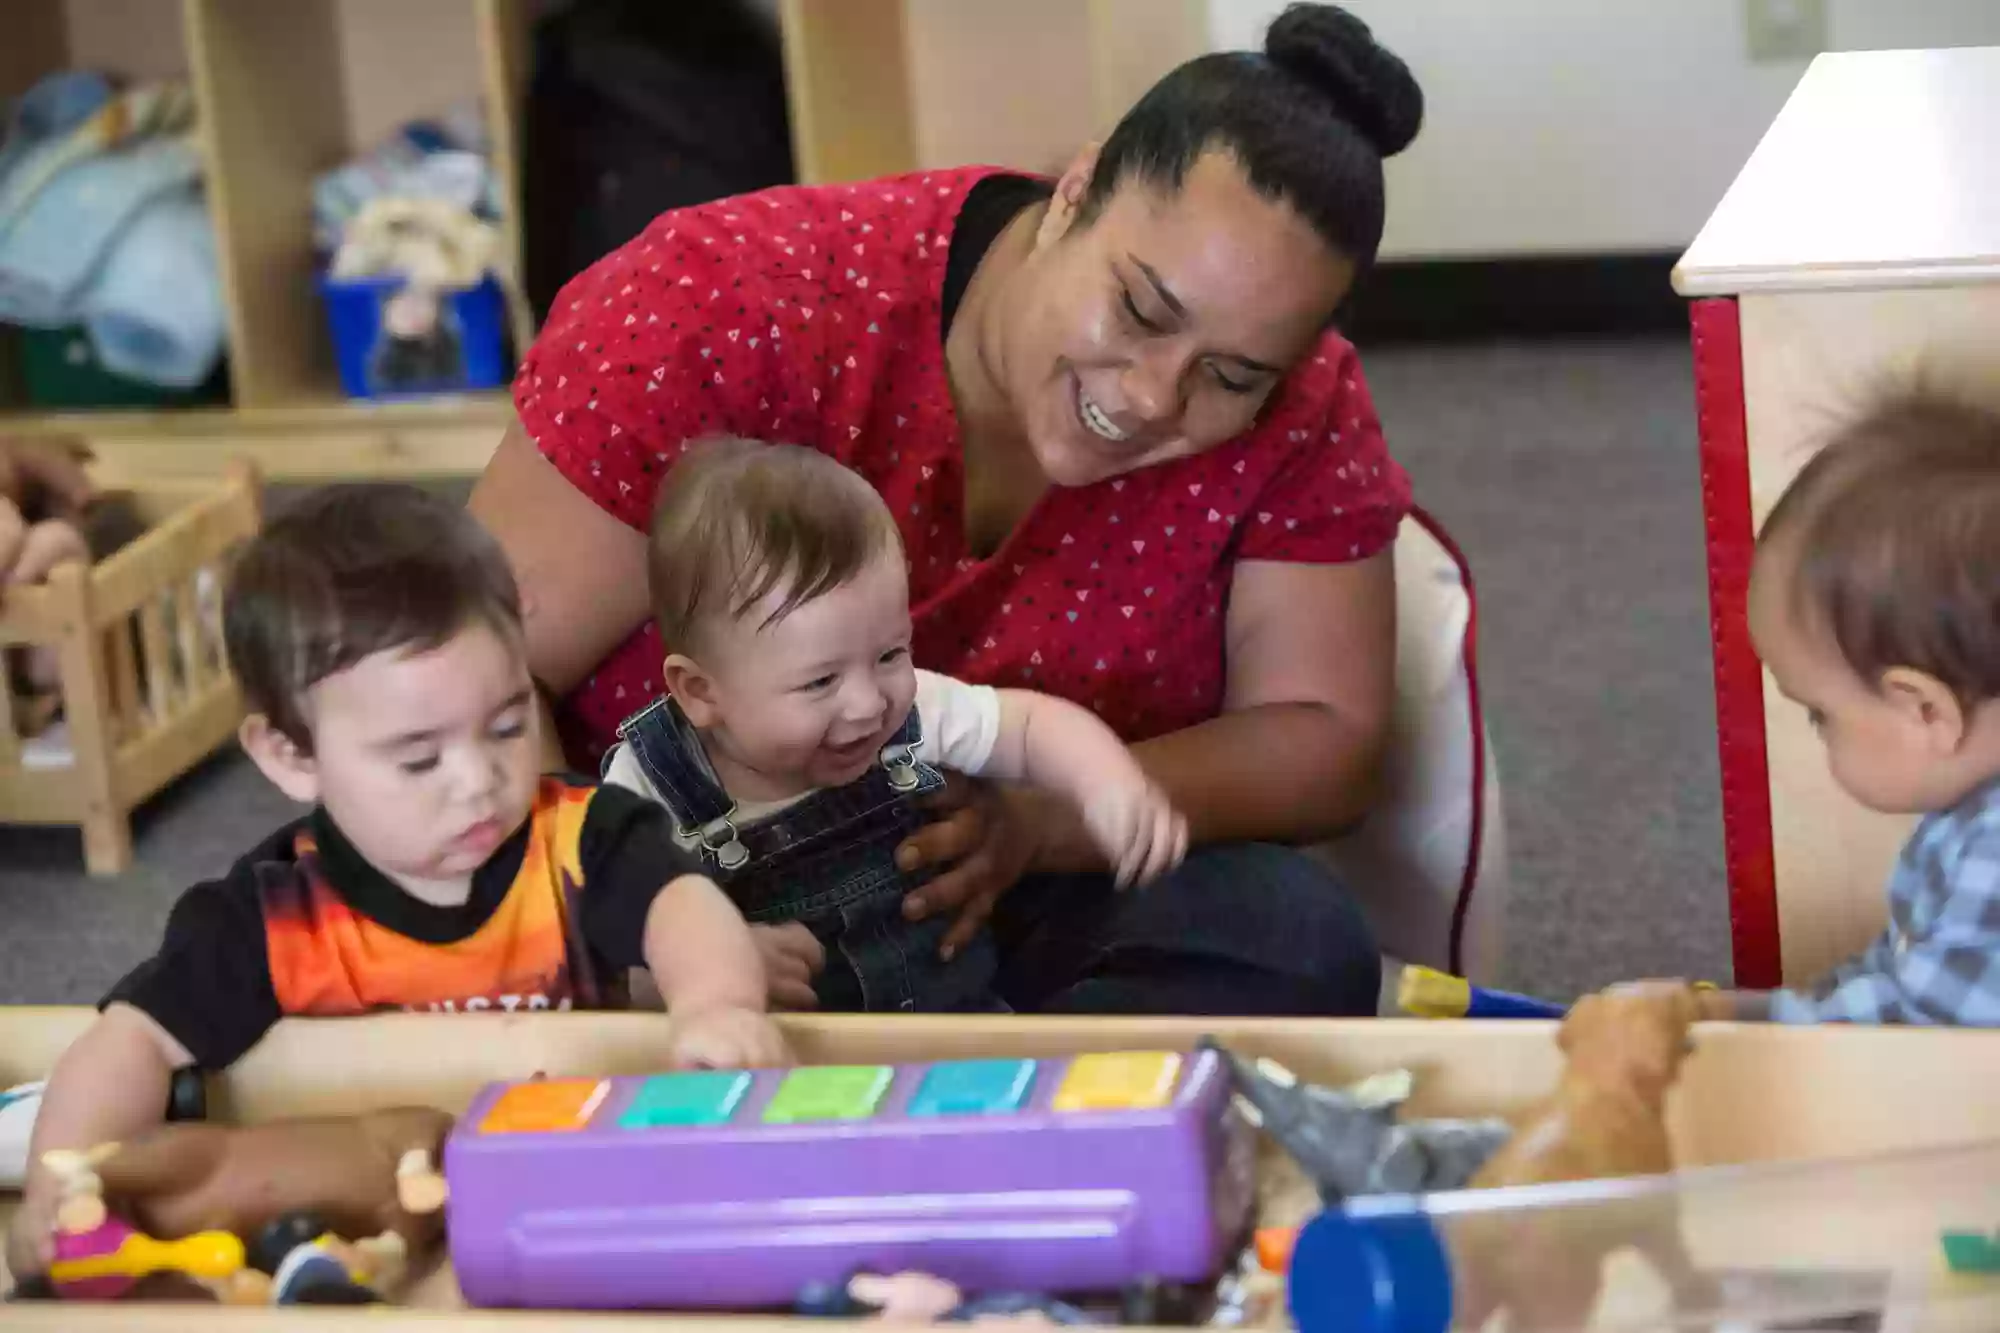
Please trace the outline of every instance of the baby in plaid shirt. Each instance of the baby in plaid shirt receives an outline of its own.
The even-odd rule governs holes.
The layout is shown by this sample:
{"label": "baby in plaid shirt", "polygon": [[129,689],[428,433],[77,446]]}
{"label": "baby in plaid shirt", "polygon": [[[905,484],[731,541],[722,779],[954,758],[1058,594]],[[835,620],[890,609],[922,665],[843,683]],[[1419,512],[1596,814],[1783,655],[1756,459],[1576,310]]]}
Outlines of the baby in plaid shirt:
{"label": "baby in plaid shirt", "polygon": [[1783,694],[1806,709],[1824,744],[1832,777],[1862,805],[1888,813],[1923,814],[1889,882],[1889,923],[1875,941],[1809,990],[1705,993],[1707,1016],[1800,1023],[1825,1022],[2000,1025],[2000,415],[1945,401],[1911,396],[1882,406],[1844,430],[1807,464],[1764,522],[1752,574],[1747,615],[1757,651]]}

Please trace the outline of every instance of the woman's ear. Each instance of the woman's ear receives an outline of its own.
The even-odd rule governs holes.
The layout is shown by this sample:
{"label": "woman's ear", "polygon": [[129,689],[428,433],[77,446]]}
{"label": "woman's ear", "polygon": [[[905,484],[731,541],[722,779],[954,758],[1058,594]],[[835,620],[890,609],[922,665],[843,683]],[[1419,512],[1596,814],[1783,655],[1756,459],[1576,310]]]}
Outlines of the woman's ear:
{"label": "woman's ear", "polygon": [[321,794],[316,761],[273,725],[264,714],[253,713],[245,717],[239,728],[239,742],[266,777],[292,801],[308,804],[316,802]]}
{"label": "woman's ear", "polygon": [[714,680],[692,658],[676,653],[667,656],[662,665],[662,685],[666,693],[673,697],[690,723],[697,728],[713,726],[719,719],[720,707]]}
{"label": "woman's ear", "polygon": [[1913,668],[1893,667],[1883,673],[1880,683],[1880,693],[1910,726],[1921,729],[1924,745],[1934,757],[1945,758],[1956,754],[1967,738],[1969,719],[1956,694],[1934,675]]}
{"label": "woman's ear", "polygon": [[1074,223],[1097,165],[1101,144],[1094,141],[1083,146],[1060,176],[1048,209],[1037,231],[1036,244],[1038,248],[1066,235]]}

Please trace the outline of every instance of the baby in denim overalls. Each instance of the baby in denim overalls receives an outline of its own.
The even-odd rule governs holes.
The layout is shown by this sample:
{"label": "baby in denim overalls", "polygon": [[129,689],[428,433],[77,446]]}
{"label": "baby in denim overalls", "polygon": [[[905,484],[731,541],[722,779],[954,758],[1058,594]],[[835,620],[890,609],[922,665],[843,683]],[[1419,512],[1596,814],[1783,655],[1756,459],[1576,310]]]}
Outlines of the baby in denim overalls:
{"label": "baby in denim overalls", "polygon": [[902,900],[926,878],[895,866],[895,848],[926,821],[920,804],[945,785],[941,768],[1051,788],[1077,801],[1092,835],[1125,883],[1145,882],[1177,864],[1186,850],[1186,825],[1118,737],[1090,712],[1053,696],[969,684],[913,668],[908,583],[900,537],[887,505],[863,478],[823,454],[804,448],[723,439],[690,448],[663,480],[649,538],[650,596],[664,646],[663,696],[626,721],[604,763],[604,779],[658,799],[674,813],[682,844],[695,849],[756,929],[768,962],[804,948],[825,958],[809,996],[774,993],[774,1000],[835,1010],[996,1010],[994,944],[986,933],[947,960],[939,955],[949,917],[905,921]]}

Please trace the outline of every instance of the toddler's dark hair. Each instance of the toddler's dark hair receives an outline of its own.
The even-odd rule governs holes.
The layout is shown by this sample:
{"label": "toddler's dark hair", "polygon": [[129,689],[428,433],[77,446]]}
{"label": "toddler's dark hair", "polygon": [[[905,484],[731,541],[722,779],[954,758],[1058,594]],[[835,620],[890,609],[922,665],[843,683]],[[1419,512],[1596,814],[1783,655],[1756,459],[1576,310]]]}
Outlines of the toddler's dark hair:
{"label": "toddler's dark hair", "polygon": [[1797,558],[1791,597],[1805,622],[1829,634],[1852,669],[1872,687],[1890,667],[1908,667],[1937,677],[1967,708],[2000,696],[2000,414],[1939,396],[1919,393],[1892,397],[1839,431],[1804,467],[1764,521],[1760,542],[1784,541]]}
{"label": "toddler's dark hair", "polygon": [[271,517],[231,567],[224,604],[224,636],[229,662],[250,707],[307,754],[313,749],[305,702],[310,687],[380,651],[435,649],[472,624],[483,624],[513,642],[521,635],[521,603],[513,572],[499,544],[462,506],[412,484],[378,482],[333,484],[314,490]]}

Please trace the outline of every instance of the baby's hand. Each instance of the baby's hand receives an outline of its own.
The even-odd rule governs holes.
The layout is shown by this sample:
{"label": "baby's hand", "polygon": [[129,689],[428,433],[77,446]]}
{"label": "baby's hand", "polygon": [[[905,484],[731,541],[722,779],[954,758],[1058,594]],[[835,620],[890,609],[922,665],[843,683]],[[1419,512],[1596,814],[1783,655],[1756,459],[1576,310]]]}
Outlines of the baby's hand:
{"label": "baby's hand", "polygon": [[1135,767],[1132,778],[1097,789],[1084,808],[1084,819],[1091,836],[1113,866],[1117,888],[1147,883],[1179,864],[1185,854],[1188,836],[1186,822],[1161,789],[1145,778]]}
{"label": "baby's hand", "polygon": [[784,1009],[805,1010],[818,1007],[812,980],[823,970],[826,961],[824,948],[810,929],[802,923],[794,921],[776,925],[754,924],[749,927],[763,962],[770,1004]]}
{"label": "baby's hand", "polygon": [[670,1057],[677,1068],[745,1069],[784,1066],[793,1063],[788,1046],[769,1014],[736,1006],[715,1006],[670,1013],[672,1029]]}

